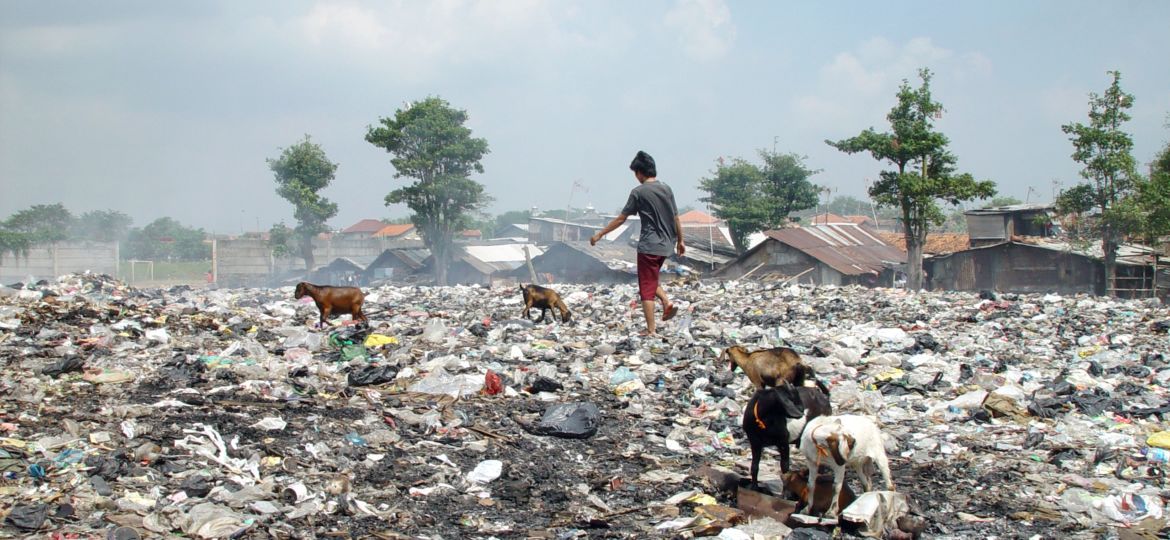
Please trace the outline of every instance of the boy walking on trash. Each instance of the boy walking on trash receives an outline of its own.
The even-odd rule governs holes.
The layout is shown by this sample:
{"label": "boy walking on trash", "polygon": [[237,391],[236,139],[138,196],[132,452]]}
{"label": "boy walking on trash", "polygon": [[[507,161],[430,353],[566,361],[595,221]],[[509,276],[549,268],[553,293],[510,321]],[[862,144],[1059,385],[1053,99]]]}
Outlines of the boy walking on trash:
{"label": "boy walking on trash", "polygon": [[652,157],[643,151],[639,151],[629,166],[640,185],[632,189],[625,207],[617,217],[590,238],[590,244],[595,245],[603,237],[623,224],[630,215],[638,214],[642,226],[637,247],[637,267],[640,298],[648,329],[640,335],[656,336],[655,313],[655,297],[663,302],[663,321],[671,320],[677,312],[677,307],[669,299],[664,288],[659,283],[660,268],[673,249],[682,257],[685,251],[674,195],[670,187],[657,179],[656,164]]}

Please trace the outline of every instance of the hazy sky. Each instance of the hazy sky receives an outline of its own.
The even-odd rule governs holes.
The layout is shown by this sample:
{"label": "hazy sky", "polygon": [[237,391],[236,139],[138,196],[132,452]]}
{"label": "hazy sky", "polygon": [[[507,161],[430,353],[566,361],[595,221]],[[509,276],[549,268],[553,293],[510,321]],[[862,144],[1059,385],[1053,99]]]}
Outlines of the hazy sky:
{"label": "hazy sky", "polygon": [[[469,127],[491,147],[479,179],[495,199],[489,211],[591,204],[603,211],[618,211],[635,182],[627,164],[639,148],[653,155],[681,205],[700,205],[698,185],[720,156],[753,158],[760,147],[804,154],[810,167],[823,170],[812,181],[858,197],[882,166],[867,155],[845,156],[822,142],[854,135],[870,125],[884,132],[899,82],[925,66],[935,71],[934,97],[947,108],[937,127],[951,138],[960,169],[997,182],[1001,193],[1033,201],[1051,199],[1054,179],[1067,186],[1080,179],[1062,123],[1087,121],[1087,94],[1108,88],[1107,70],[1122,71],[1122,88],[1137,98],[1127,129],[1143,168],[1170,137],[1165,126],[1170,105],[1170,1],[813,2],[630,1],[204,1],[46,1],[0,2],[0,219],[32,204],[62,202],[76,214],[107,207],[130,213],[138,227],[164,215],[214,232],[233,233],[292,219],[292,206],[277,196],[265,161],[309,133],[340,166],[334,183],[324,193],[341,208],[329,225],[339,229],[363,218],[405,217],[405,206],[384,207],[384,194],[400,184],[385,152],[364,141],[366,128],[410,101],[437,94],[470,114]],[[587,188],[570,193],[575,180]]]}

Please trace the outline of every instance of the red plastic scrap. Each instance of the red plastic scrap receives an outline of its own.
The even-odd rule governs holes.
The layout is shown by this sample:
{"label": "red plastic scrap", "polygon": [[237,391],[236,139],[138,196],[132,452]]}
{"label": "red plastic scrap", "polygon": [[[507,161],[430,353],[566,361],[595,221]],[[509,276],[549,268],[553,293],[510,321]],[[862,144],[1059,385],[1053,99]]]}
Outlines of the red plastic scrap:
{"label": "red plastic scrap", "polygon": [[501,393],[503,390],[502,382],[498,374],[489,369],[485,376],[484,392],[489,395],[495,395]]}

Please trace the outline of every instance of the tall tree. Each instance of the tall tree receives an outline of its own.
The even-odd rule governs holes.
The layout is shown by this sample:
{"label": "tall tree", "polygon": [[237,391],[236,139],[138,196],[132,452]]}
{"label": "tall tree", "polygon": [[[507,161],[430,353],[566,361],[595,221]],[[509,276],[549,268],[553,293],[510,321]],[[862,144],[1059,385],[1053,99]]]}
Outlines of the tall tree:
{"label": "tall tree", "polygon": [[1122,130],[1122,124],[1131,119],[1126,110],[1132,107],[1134,98],[1120,89],[1121,74],[1117,71],[1110,71],[1113,80],[1104,95],[1089,93],[1089,124],[1073,123],[1062,125],[1061,130],[1069,136],[1074,148],[1072,159],[1084,165],[1080,175],[1088,181],[1067,190],[1058,197],[1057,204],[1059,210],[1084,213],[1094,209],[1099,213],[1096,220],[1105,262],[1107,293],[1114,293],[1116,286],[1115,282],[1117,251],[1123,235],[1131,231],[1140,220],[1136,213],[1136,205],[1129,203],[1139,180],[1132,152],[1133,141],[1130,135]]}
{"label": "tall tree", "polygon": [[817,187],[809,182],[809,177],[817,172],[806,167],[803,156],[759,150],[758,154],[764,163],[761,167],[740,158],[733,158],[729,164],[720,162],[711,178],[705,178],[700,181],[700,188],[709,194],[701,200],[712,204],[716,216],[727,222],[737,253],[746,251],[748,237],[753,233],[781,226],[787,222],[791,214],[815,206],[817,202]]}
{"label": "tall tree", "polygon": [[380,118],[378,127],[369,127],[365,140],[376,146],[384,149],[393,156],[391,162],[396,171],[395,178],[412,178],[414,182],[390,192],[385,198],[386,205],[405,203],[413,212],[412,220],[424,242],[435,258],[436,283],[447,285],[447,270],[451,259],[454,235],[465,228],[476,211],[484,207],[490,200],[481,184],[470,178],[472,172],[484,173],[480,161],[489,151],[486,139],[472,137],[472,131],[464,125],[468,118],[466,111],[452,108],[449,103],[438,97],[428,97],[396,111],[393,118]]}
{"label": "tall tree", "polygon": [[329,161],[324,151],[319,145],[312,142],[306,134],[301,142],[284,149],[278,159],[268,159],[267,163],[274,174],[277,194],[294,205],[294,216],[298,223],[295,230],[299,255],[304,259],[306,270],[311,271],[314,266],[312,241],[315,236],[328,230],[325,221],[337,215],[338,206],[318,193],[332,182],[338,165]]}
{"label": "tall tree", "polygon": [[211,254],[211,247],[205,242],[206,234],[202,229],[187,227],[171,217],[159,218],[143,227],[132,229],[129,233],[124,256],[129,259],[197,261],[208,260]]}
{"label": "tall tree", "polygon": [[125,240],[133,222],[132,218],[123,212],[112,210],[96,210],[87,212],[75,221],[72,234],[73,238],[106,242],[120,241]]}
{"label": "tall tree", "polygon": [[1142,214],[1145,218],[1144,233],[1148,241],[1153,243],[1166,236],[1170,235],[1170,142],[1158,154],[1151,164],[1148,181],[1139,184],[1139,198]]}
{"label": "tall tree", "polygon": [[846,153],[869,152],[875,159],[893,164],[897,170],[881,171],[879,180],[869,188],[869,194],[880,205],[900,208],[908,256],[907,287],[918,291],[922,286],[922,258],[926,235],[932,225],[939,226],[946,221],[939,204],[940,200],[954,205],[977,198],[985,199],[995,194],[995,184],[990,181],[977,181],[969,174],[955,173],[956,157],[946,149],[950,139],[933,129],[933,122],[943,114],[943,106],[932,98],[930,88],[931,73],[927,68],[918,72],[923,84],[915,89],[904,79],[897,95],[898,102],[887,116],[893,132],[878,133],[871,127],[852,138],[826,143]]}
{"label": "tall tree", "polygon": [[29,241],[34,244],[56,242],[68,239],[75,219],[71,213],[61,202],[49,205],[35,205],[15,213],[4,222],[4,229],[10,232],[26,235]]}
{"label": "tall tree", "polygon": [[772,227],[778,227],[785,223],[793,212],[811,208],[818,204],[819,188],[810,182],[809,178],[820,171],[807,168],[804,163],[804,157],[793,153],[779,153],[760,150],[759,155],[764,160],[763,173],[763,193],[770,211],[769,221]]}
{"label": "tall tree", "polygon": [[743,253],[747,245],[747,238],[753,233],[771,228],[772,224],[769,220],[770,213],[764,202],[763,187],[763,174],[758,167],[740,158],[734,158],[728,163],[719,162],[712,178],[704,178],[700,180],[700,188],[709,194],[700,199],[712,205],[715,216],[726,222],[735,248],[738,253]]}

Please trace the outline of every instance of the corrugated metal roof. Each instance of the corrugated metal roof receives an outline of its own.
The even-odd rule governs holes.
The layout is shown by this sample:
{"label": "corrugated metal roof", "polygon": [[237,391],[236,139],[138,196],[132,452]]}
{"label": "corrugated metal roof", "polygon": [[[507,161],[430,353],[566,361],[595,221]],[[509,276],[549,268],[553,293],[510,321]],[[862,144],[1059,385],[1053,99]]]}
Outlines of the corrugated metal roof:
{"label": "corrugated metal roof", "polygon": [[507,244],[503,245],[470,245],[462,247],[468,255],[486,263],[509,262],[516,262],[523,263],[525,259],[524,247],[528,248],[530,256],[534,258],[542,254],[544,250],[534,244]]}
{"label": "corrugated metal roof", "polygon": [[[1104,260],[1104,253],[1100,241],[1085,245],[1078,245],[1049,239],[1029,238],[1015,243],[1029,245],[1055,251],[1073,253],[1099,260]],[[1137,266],[1152,265],[1154,250],[1147,246],[1136,244],[1120,244],[1117,250],[1117,263],[1122,265]]]}
{"label": "corrugated metal roof", "polygon": [[1010,205],[977,209],[964,211],[964,215],[996,214],[1002,214],[1032,211],[1043,211],[1054,210],[1054,206],[1050,204],[1037,203],[1025,204]]}
{"label": "corrugated metal roof", "polygon": [[880,272],[892,263],[901,264],[906,263],[906,255],[856,224],[847,223],[819,224],[796,228],[766,231],[765,236],[798,250],[818,260],[845,275],[858,275],[873,272]]}

